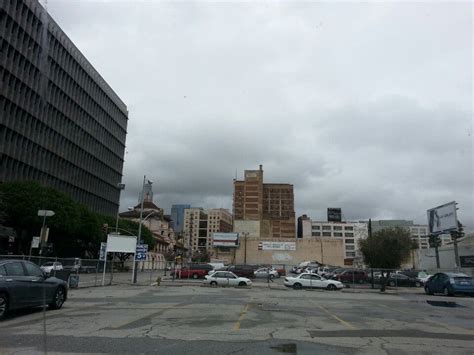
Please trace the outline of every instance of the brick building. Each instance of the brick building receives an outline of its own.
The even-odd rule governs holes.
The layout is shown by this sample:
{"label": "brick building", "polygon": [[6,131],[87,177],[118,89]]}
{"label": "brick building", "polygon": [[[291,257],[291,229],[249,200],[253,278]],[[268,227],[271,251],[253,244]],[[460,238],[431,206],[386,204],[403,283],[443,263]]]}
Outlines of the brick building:
{"label": "brick building", "polygon": [[234,221],[234,231],[239,232],[247,233],[251,236],[277,238],[296,238],[293,185],[284,183],[264,183],[262,165],[260,165],[258,170],[245,170],[245,176],[243,181],[234,180],[234,193],[233,197]]}

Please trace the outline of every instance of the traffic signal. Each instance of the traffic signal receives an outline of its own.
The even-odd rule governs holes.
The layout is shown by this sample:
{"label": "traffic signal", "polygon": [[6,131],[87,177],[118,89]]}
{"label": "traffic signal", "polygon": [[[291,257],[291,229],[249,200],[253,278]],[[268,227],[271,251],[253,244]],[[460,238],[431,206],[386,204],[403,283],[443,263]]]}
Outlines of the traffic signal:
{"label": "traffic signal", "polygon": [[429,246],[433,248],[442,246],[441,245],[441,239],[436,235],[430,235],[429,238]]}

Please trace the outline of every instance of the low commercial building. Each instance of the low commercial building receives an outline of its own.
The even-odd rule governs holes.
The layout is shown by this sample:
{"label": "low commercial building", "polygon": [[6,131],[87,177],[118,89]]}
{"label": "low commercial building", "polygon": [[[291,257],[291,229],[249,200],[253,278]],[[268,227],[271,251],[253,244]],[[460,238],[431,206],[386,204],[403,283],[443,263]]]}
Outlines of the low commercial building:
{"label": "low commercial building", "polygon": [[266,238],[244,237],[240,236],[240,246],[234,249],[234,255],[230,262],[238,264],[267,264],[296,265],[304,261],[316,261],[330,265],[339,266],[344,266],[344,255],[343,240],[334,238],[302,239],[286,238],[288,239],[274,238]]}

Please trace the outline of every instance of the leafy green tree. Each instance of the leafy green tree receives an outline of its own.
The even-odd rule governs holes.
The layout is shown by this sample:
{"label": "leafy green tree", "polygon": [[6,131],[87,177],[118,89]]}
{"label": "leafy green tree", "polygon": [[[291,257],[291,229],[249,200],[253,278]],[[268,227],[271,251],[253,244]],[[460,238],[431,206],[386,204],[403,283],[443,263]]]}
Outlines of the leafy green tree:
{"label": "leafy green tree", "polygon": [[[364,260],[365,264],[372,268],[383,269],[398,269],[405,260],[409,258],[412,247],[412,241],[408,230],[400,227],[396,227],[394,228],[386,228],[376,232],[366,239],[360,241],[360,247]],[[390,271],[388,271],[387,276],[382,278],[381,283],[381,291],[385,291],[386,283],[390,276]]]}

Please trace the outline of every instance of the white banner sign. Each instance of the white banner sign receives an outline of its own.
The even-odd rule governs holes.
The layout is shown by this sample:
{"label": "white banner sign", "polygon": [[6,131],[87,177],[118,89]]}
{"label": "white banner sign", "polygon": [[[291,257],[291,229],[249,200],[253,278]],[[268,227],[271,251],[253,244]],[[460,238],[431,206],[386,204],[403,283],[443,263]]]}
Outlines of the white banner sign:
{"label": "white banner sign", "polygon": [[41,237],[36,236],[34,237],[33,238],[31,244],[31,248],[39,248],[40,238]]}
{"label": "white banner sign", "polygon": [[214,233],[213,236],[213,246],[216,247],[238,247],[239,243],[238,242],[238,237],[239,237],[238,233]]}
{"label": "white banner sign", "polygon": [[433,208],[428,210],[427,212],[429,231],[432,234],[439,234],[453,230],[457,230],[458,227],[456,213],[456,204],[454,201],[444,205]]}
{"label": "white banner sign", "polygon": [[134,255],[136,251],[137,239],[135,236],[125,236],[119,235],[109,234],[107,240],[107,245],[106,252],[115,252],[134,253]]}
{"label": "white banner sign", "polygon": [[295,251],[296,249],[296,243],[294,242],[261,242],[261,249],[259,244],[259,249],[264,250],[270,250],[291,251]]}

